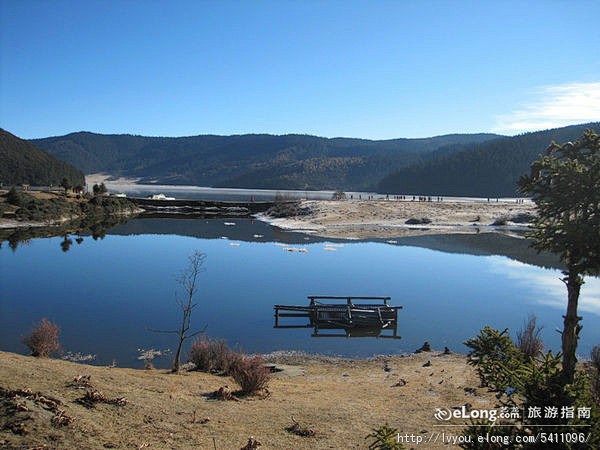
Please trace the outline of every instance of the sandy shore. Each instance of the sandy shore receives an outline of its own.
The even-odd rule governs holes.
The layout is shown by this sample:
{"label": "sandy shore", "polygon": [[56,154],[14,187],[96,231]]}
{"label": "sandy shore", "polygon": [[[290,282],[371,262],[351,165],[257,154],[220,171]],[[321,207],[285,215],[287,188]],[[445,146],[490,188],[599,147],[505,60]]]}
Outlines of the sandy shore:
{"label": "sandy shore", "polygon": [[[535,205],[528,201],[522,204],[514,202],[465,202],[359,201],[349,201],[304,201],[300,203],[301,215],[283,218],[273,218],[263,214],[256,217],[282,229],[313,233],[323,237],[356,239],[373,238],[389,238],[420,234],[475,233],[486,231],[506,232],[522,230],[526,230],[529,223],[518,215],[535,215]],[[431,220],[429,224],[406,224],[411,219],[424,219]],[[506,224],[502,226],[492,225],[502,219]],[[518,223],[510,219],[517,219]]]}
{"label": "sandy shore", "polygon": [[[14,409],[13,400],[0,399],[0,424],[4,421],[8,426],[0,431],[0,447],[29,448],[46,445],[52,448],[173,448],[234,449],[242,447],[252,435],[267,449],[367,448],[365,436],[387,422],[401,433],[428,438],[442,432],[458,436],[462,427],[448,427],[434,418],[435,408],[471,407],[484,409],[495,408],[495,396],[478,387],[478,379],[472,367],[468,366],[464,355],[446,355],[436,352],[390,357],[384,356],[368,360],[322,360],[318,358],[284,359],[285,370],[275,375],[268,387],[271,394],[268,398],[244,397],[239,402],[215,400],[209,394],[225,385],[237,390],[233,378],[197,372],[185,372],[180,375],[173,375],[164,370],[141,370],[93,366],[52,359],[42,359],[0,351],[0,387],[11,390],[28,389],[60,402],[60,407],[73,421],[70,425],[52,426],[53,413],[34,401],[16,398],[27,410]],[[85,390],[68,384],[78,375],[90,375],[91,386],[110,398],[126,397],[127,405],[98,404],[95,408],[87,408],[76,401],[85,394]],[[293,424],[291,416],[303,426],[314,429],[316,436],[302,437],[285,430]],[[452,445],[436,445],[432,443],[422,448],[458,448]],[[11,431],[11,427],[18,431],[20,422],[24,425],[25,434]],[[464,419],[453,419],[452,424],[467,423]]]}
{"label": "sandy shore", "polygon": [[[258,219],[285,230],[293,230],[329,238],[356,239],[382,238],[391,239],[398,237],[432,234],[440,234],[494,232],[522,236],[522,232],[528,229],[529,221],[535,213],[535,204],[529,200],[517,204],[515,199],[486,202],[461,198],[450,201],[432,202],[381,200],[372,201],[352,200],[337,201],[327,200],[305,200],[300,202],[301,215],[282,218],[274,218],[262,213],[254,216]],[[108,174],[97,173],[86,176],[86,181],[89,185],[104,182],[109,186],[135,185],[137,179],[113,178]],[[428,219],[429,223],[413,224],[405,223],[411,219]],[[499,227],[498,222],[505,223]]]}

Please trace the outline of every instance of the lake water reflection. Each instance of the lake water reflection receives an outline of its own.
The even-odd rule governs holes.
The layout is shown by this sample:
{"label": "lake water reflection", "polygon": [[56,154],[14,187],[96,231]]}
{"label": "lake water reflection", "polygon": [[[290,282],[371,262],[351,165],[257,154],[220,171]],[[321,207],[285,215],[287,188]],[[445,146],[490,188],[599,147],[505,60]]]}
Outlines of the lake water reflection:
{"label": "lake water reflection", "polygon": [[[227,339],[229,345],[242,347],[247,352],[270,352],[276,350],[300,350],[333,355],[364,356],[415,351],[427,339],[434,348],[465,352],[462,342],[486,325],[517,332],[527,315],[534,312],[543,328],[542,338],[553,351],[560,347],[558,332],[567,297],[558,268],[543,268],[535,265],[555,266],[555,259],[542,257],[538,261],[522,240],[493,235],[415,237],[396,240],[395,245],[382,241],[336,241],[337,247],[326,246],[334,241],[279,230],[257,221],[241,220],[136,219],[109,231],[104,239],[93,240],[89,235],[75,241],[65,253],[61,248],[62,238],[34,239],[12,251],[6,244],[0,251],[0,348],[25,354],[20,338],[39,319],[45,316],[62,326],[62,341],[66,351],[97,354],[97,363],[106,364],[116,359],[118,365],[139,367],[138,349],[163,349],[173,347],[173,336],[148,332],[147,327],[169,329],[178,323],[179,312],[174,301],[175,275],[185,266],[187,258],[195,249],[206,253],[205,271],[201,276],[201,292],[192,321],[196,328],[207,326],[209,336]],[[398,332],[402,340],[367,338],[312,339],[305,329],[273,329],[273,304],[308,305],[307,295],[392,296],[391,304],[400,305]],[[583,286],[580,310],[584,318],[579,353],[585,355],[600,341],[600,284],[597,278],[588,278]],[[306,253],[285,251],[280,243],[306,249]]]}

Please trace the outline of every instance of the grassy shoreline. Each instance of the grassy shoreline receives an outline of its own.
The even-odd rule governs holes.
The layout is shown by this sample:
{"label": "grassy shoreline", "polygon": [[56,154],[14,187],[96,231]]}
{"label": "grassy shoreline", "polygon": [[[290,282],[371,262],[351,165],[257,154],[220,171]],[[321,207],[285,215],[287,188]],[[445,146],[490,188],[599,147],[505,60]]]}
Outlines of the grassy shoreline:
{"label": "grassy shoreline", "polygon": [[[232,378],[199,372],[185,372],[176,376],[165,370],[150,370],[115,368],[88,365],[0,352],[0,386],[6,389],[29,389],[61,401],[63,410],[75,420],[68,426],[54,427],[48,412],[27,402],[32,419],[23,421],[28,433],[18,434],[5,430],[0,431],[0,443],[12,447],[47,445],[54,448],[101,448],[109,446],[117,448],[214,448],[222,449],[241,448],[253,435],[265,448],[367,448],[365,436],[386,422],[403,433],[422,435],[440,430],[434,416],[435,408],[470,404],[476,407],[489,408],[494,406],[494,396],[478,386],[477,376],[464,355],[427,352],[402,356],[382,356],[366,360],[308,358],[295,365],[286,364],[282,372],[275,373],[269,385],[270,396],[264,400],[256,396],[242,397],[239,402],[214,400],[210,393],[226,385],[236,390]],[[76,402],[86,391],[68,385],[77,375],[90,375],[91,384],[109,398],[126,396],[128,405],[121,407],[108,404],[88,408]],[[317,433],[312,437],[301,437],[285,430],[293,424],[292,418]]]}

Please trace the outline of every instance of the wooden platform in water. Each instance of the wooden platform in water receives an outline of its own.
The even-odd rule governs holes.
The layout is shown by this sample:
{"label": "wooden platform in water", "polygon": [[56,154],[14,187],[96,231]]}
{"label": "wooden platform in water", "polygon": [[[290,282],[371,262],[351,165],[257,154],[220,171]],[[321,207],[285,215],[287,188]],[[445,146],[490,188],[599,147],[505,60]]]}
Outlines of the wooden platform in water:
{"label": "wooden platform in water", "polygon": [[[392,338],[401,338],[397,335],[398,311],[403,306],[391,306],[387,303],[392,299],[390,297],[308,296],[310,302],[308,306],[274,305],[275,313],[275,328],[314,328],[315,332],[312,337],[361,337],[370,336]],[[308,318],[308,323],[301,325],[280,325],[280,318]],[[344,330],[344,334],[319,334],[319,331],[324,329],[331,330]],[[384,331],[391,330],[393,335],[380,334]],[[376,303],[365,303],[365,301],[378,302]]]}

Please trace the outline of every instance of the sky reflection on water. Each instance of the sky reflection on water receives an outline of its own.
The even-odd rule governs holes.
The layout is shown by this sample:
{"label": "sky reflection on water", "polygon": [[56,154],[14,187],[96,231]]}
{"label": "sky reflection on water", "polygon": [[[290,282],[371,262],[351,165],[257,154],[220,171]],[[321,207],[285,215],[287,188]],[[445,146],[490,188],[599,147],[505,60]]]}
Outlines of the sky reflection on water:
{"label": "sky reflection on water", "polygon": [[[120,365],[137,366],[137,348],[168,348],[173,346],[173,336],[151,333],[146,327],[169,329],[178,323],[180,313],[174,301],[174,293],[177,287],[174,277],[185,265],[187,256],[197,249],[207,254],[206,270],[201,276],[200,305],[193,315],[193,324],[197,329],[206,326],[208,335],[227,339],[230,344],[251,352],[268,352],[276,350],[300,350],[334,355],[357,356],[415,351],[426,339],[438,350],[448,345],[453,351],[466,352],[462,343],[486,325],[501,329],[509,327],[514,336],[529,313],[536,313],[547,345],[555,351],[560,347],[559,336],[553,329],[560,327],[566,298],[566,287],[559,281],[560,271],[539,268],[503,257],[441,252],[420,247],[392,245],[381,242],[346,242],[334,251],[325,250],[325,242],[302,241],[293,245],[306,248],[309,253],[290,253],[274,243],[162,234],[108,235],[105,239],[95,241],[88,237],[65,253],[60,248],[61,238],[37,239],[13,252],[4,245],[0,253],[2,293],[0,299],[0,343],[2,349],[24,353],[27,349],[18,341],[33,323],[46,316],[61,325],[63,345],[67,351],[97,354],[98,363],[108,363],[115,357]],[[401,305],[398,330],[403,339],[397,341],[369,338],[310,338],[310,329],[274,330],[273,304],[305,305],[309,295],[391,296],[393,305]],[[588,278],[582,289],[581,309],[584,319],[579,354],[587,355],[593,345],[600,342],[599,280]],[[221,227],[217,235],[234,234],[233,228],[212,221],[199,220],[187,223],[201,236],[205,227]],[[246,225],[249,237],[266,226],[261,223],[257,228],[237,220],[238,234]]]}

